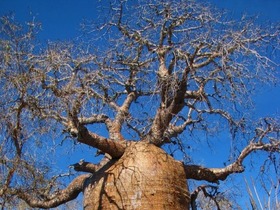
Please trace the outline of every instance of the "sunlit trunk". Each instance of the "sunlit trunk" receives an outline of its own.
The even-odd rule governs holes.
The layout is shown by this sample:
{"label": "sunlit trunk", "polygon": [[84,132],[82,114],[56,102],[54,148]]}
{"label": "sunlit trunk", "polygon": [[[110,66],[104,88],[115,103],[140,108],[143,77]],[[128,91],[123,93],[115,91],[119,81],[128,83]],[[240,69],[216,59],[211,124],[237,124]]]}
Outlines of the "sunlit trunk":
{"label": "sunlit trunk", "polygon": [[107,209],[111,210],[118,209],[144,209],[161,210],[165,209],[176,210],[189,209],[189,199],[190,199],[184,171],[182,164],[168,155],[161,149],[151,144],[141,143],[134,143],[126,149],[125,153],[120,159],[108,166],[107,170],[98,172],[86,183],[84,193],[84,207],[86,210],[99,209]]}

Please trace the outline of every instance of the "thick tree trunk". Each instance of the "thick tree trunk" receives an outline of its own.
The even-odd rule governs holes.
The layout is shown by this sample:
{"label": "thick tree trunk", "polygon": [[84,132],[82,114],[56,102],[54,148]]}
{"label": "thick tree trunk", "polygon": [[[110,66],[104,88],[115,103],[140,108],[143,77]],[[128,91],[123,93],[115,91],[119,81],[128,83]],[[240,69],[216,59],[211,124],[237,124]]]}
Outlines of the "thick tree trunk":
{"label": "thick tree trunk", "polygon": [[176,210],[189,209],[190,196],[186,182],[186,177],[183,166],[180,162],[176,161],[161,149],[151,144],[140,142],[138,143],[132,143],[126,150],[124,154],[119,160],[109,162],[107,166],[106,166],[95,174],[86,183],[84,191],[84,207],[86,210],[101,209],[111,210],[118,209],[134,210],[135,209],[146,209],[161,210],[165,209]]}

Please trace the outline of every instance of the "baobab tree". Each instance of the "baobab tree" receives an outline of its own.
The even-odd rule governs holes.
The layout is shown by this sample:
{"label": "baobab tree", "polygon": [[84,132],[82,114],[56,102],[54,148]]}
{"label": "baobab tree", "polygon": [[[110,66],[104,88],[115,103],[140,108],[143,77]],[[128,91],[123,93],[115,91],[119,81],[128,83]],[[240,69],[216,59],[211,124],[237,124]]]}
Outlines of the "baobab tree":
{"label": "baobab tree", "polygon": [[[244,160],[253,153],[263,151],[268,155],[271,164],[279,164],[279,159],[276,155],[279,151],[279,119],[270,117],[256,119],[249,113],[253,103],[252,96],[259,87],[277,82],[277,60],[275,56],[279,53],[279,26],[258,27],[250,18],[242,18],[239,22],[225,18],[224,14],[196,1],[164,1],[150,0],[131,3],[123,1],[108,4],[108,8],[103,10],[97,22],[88,22],[84,24],[84,36],[77,41],[48,43],[39,45],[36,38],[40,25],[32,21],[23,26],[19,24],[11,17],[1,17],[1,52],[0,56],[1,96],[0,110],[1,120],[1,175],[0,192],[2,206],[11,205],[19,199],[23,200],[30,206],[36,208],[53,208],[76,198],[83,191],[85,209],[196,209],[196,199],[200,192],[217,202],[207,188],[218,189],[218,184],[234,174],[245,172]],[[53,175],[53,166],[48,160],[51,148],[60,143],[56,138],[61,140],[61,136],[72,139],[75,144],[82,144],[96,149],[103,159],[97,164],[82,160],[69,166],[79,173],[64,189],[59,181],[63,175]],[[224,161],[224,166],[215,168],[205,166],[191,161],[190,146],[197,144],[210,144],[204,139],[205,134],[214,136],[210,139],[223,138],[231,144],[230,159]],[[203,180],[211,184],[198,187],[191,193],[188,185],[189,180]],[[216,150],[224,150],[220,145]],[[264,171],[268,164],[263,164]],[[199,151],[202,157],[204,151]],[[275,168],[276,177],[278,172]]]}

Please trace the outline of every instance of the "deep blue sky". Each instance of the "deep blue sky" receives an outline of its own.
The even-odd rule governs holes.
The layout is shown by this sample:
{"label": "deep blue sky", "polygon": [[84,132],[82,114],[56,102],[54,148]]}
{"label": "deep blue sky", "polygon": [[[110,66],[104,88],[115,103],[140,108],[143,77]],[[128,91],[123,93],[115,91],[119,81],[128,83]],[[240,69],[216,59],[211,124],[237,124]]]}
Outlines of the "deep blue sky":
{"label": "deep blue sky", "polygon": [[[97,18],[97,10],[98,6],[102,0],[81,0],[79,1],[69,0],[0,0],[0,16],[7,14],[10,12],[14,12],[17,20],[22,21],[30,20],[35,15],[37,20],[42,23],[42,30],[40,34],[40,40],[62,40],[75,38],[79,33],[79,24],[85,19],[93,19]],[[219,8],[225,9],[232,13],[232,18],[239,18],[243,12],[249,15],[259,15],[259,21],[263,22],[267,21],[274,22],[280,22],[280,0],[208,0],[215,6]],[[272,114],[279,114],[280,110],[280,90],[279,85],[276,89],[271,88],[264,90],[260,96],[256,97],[257,103],[256,112],[259,117]]]}
{"label": "deep blue sky", "polygon": [[[47,39],[61,39],[74,37],[77,33],[80,24],[83,19],[91,19],[96,18],[97,8],[103,0],[83,0],[79,1],[69,0],[0,0],[0,15],[6,14],[9,12],[15,12],[16,16],[19,20],[26,20],[26,18],[31,17],[35,15],[41,23],[42,21],[43,31],[40,35]],[[235,15],[239,15],[244,12],[250,15],[258,14],[260,16],[260,20],[280,21],[280,17],[279,13],[280,9],[280,0],[208,0],[215,6],[229,10]]]}

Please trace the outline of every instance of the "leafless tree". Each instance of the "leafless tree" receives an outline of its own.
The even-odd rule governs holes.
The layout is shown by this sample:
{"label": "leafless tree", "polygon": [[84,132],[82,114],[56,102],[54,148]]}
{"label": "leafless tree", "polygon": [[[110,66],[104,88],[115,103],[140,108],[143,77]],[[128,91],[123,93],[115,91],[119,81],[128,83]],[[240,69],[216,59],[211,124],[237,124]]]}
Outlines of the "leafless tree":
{"label": "leafless tree", "polygon": [[[237,22],[227,19],[224,14],[209,7],[191,0],[185,1],[160,1],[156,0],[142,1],[137,2],[117,1],[110,4],[102,12],[97,22],[84,23],[84,37],[72,42],[58,42],[39,45],[35,37],[40,25],[32,21],[23,26],[19,24],[12,18],[2,17],[1,22],[0,76],[1,92],[0,112],[1,134],[0,150],[1,158],[1,179],[0,186],[1,204],[4,208],[7,203],[17,202],[18,197],[32,207],[49,208],[58,206],[76,198],[80,192],[84,192],[84,209],[188,209],[195,206],[194,202],[199,192],[217,201],[207,189],[217,189],[217,185],[200,185],[193,193],[189,192],[187,180],[203,180],[210,183],[218,183],[227,179],[229,175],[243,172],[245,168],[243,163],[246,157],[258,151],[264,151],[275,158],[269,162],[275,165],[279,164],[279,158],[275,154],[279,153],[279,119],[270,117],[257,120],[250,113],[252,95],[265,85],[277,82],[277,56],[279,52],[279,26],[258,27],[251,18],[243,18]],[[97,149],[104,157],[97,165],[83,160],[70,166],[77,172],[85,172],[77,176],[63,189],[60,179],[71,174],[54,175],[48,158],[51,146],[60,143],[55,139],[61,139],[61,135],[72,139],[77,144],[84,144]],[[221,136],[232,144],[231,159],[225,162],[225,167],[210,168],[193,162],[175,160],[167,151],[166,147],[179,150],[184,154],[188,155],[187,145],[210,143],[202,138],[197,142],[194,135],[202,136],[206,135]],[[224,133],[231,133],[231,137],[225,137]],[[221,145],[217,150],[223,150]]]}

